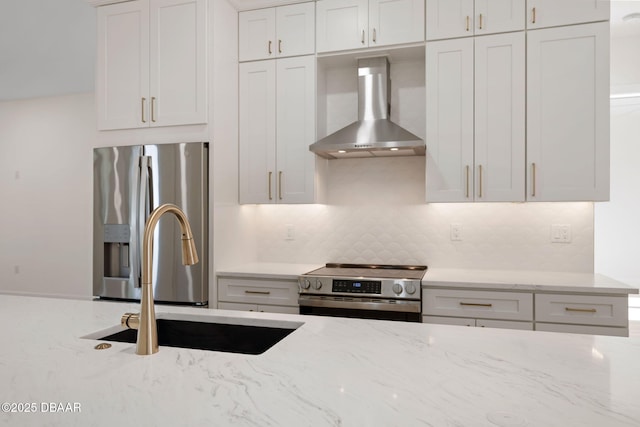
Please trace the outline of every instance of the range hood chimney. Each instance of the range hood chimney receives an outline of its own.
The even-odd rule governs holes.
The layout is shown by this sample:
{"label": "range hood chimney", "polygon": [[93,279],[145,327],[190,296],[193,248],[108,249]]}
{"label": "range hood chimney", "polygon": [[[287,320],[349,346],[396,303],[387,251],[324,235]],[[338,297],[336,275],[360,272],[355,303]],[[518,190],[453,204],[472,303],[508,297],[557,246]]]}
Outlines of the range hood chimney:
{"label": "range hood chimney", "polygon": [[309,147],[310,151],[320,156],[328,159],[362,157],[385,157],[392,156],[425,155],[425,143],[421,138],[390,121],[390,90],[389,63],[386,57],[377,57],[358,60],[358,121],[351,124],[317,141]]}

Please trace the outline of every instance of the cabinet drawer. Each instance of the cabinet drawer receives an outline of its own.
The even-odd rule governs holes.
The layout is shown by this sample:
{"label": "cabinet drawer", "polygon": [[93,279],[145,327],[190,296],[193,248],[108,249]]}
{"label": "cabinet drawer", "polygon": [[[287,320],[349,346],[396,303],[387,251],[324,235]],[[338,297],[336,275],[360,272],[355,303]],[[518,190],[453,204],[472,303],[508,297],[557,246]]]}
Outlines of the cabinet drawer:
{"label": "cabinet drawer", "polygon": [[423,314],[428,315],[496,319],[533,321],[533,295],[529,293],[482,291],[440,289],[426,289],[423,293]]}
{"label": "cabinet drawer", "polygon": [[298,306],[298,286],[297,281],[276,280],[245,278],[218,278],[218,301],[246,303],[291,306]]}
{"label": "cabinet drawer", "polygon": [[545,322],[573,324],[607,326],[628,327],[628,309],[626,296],[599,296],[564,294],[536,294],[535,299],[536,304],[535,315],[537,322]]}
{"label": "cabinet drawer", "polygon": [[597,335],[620,336],[625,337],[629,337],[629,329],[620,327],[595,326],[579,325],[544,323],[536,322],[535,329],[538,331],[557,332],[570,333]]}

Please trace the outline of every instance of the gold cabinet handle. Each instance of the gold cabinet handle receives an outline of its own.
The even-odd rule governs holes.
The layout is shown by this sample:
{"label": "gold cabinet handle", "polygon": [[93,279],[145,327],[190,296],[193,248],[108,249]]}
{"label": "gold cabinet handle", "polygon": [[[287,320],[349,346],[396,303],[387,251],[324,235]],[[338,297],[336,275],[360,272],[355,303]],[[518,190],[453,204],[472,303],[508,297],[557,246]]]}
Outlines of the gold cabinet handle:
{"label": "gold cabinet handle", "polygon": [[272,173],[270,170],[268,173],[268,196],[269,200],[272,200],[272,187],[271,183],[272,179]]}
{"label": "gold cabinet handle", "polygon": [[460,302],[459,304],[462,306],[469,306],[486,307],[492,307],[492,304],[490,303],[472,303]]}
{"label": "gold cabinet handle", "polygon": [[595,313],[598,311],[594,308],[588,309],[572,308],[570,307],[565,307],[565,311],[570,312],[576,312],[591,313]]}
{"label": "gold cabinet handle", "polygon": [[146,98],[142,97],[141,100],[141,119],[142,123],[146,123],[145,116],[145,108]]}
{"label": "gold cabinet handle", "polygon": [[270,295],[270,291],[259,291],[245,290],[244,293],[247,294],[268,295]]}
{"label": "gold cabinet handle", "polygon": [[278,53],[282,53],[282,47],[281,49],[282,44],[282,40],[280,38],[278,41]]}
{"label": "gold cabinet handle", "polygon": [[534,6],[532,9],[532,23],[535,24],[536,22],[536,9]]}
{"label": "gold cabinet handle", "polygon": [[478,193],[479,198],[482,198],[483,196],[483,176],[482,165],[480,165],[478,166],[479,172],[478,170],[479,178],[479,195]]}
{"label": "gold cabinet handle", "polygon": [[363,28],[361,38],[361,44],[365,44],[365,31]]}
{"label": "gold cabinet handle", "polygon": [[469,184],[470,168],[468,164],[465,168],[466,176],[466,184],[465,197],[468,198],[469,198]]}
{"label": "gold cabinet handle", "polygon": [[482,30],[483,28],[483,15],[481,12],[479,15],[479,29]]}
{"label": "gold cabinet handle", "polygon": [[466,30],[467,32],[470,31],[470,17],[468,16],[466,16]]}
{"label": "gold cabinet handle", "polygon": [[271,55],[272,53],[272,42],[270,39],[268,42],[268,54]]}
{"label": "gold cabinet handle", "polygon": [[278,196],[279,200],[282,200],[282,188],[283,172],[281,171],[279,171],[278,176]]}
{"label": "gold cabinet handle", "polygon": [[534,163],[532,163],[532,197],[535,197],[536,195],[536,164]]}
{"label": "gold cabinet handle", "polygon": [[156,98],[152,96],[151,101],[151,121],[155,123],[156,122],[155,111]]}
{"label": "gold cabinet handle", "polygon": [[373,32],[373,41],[375,44],[377,39],[376,34],[376,30],[374,27]]}

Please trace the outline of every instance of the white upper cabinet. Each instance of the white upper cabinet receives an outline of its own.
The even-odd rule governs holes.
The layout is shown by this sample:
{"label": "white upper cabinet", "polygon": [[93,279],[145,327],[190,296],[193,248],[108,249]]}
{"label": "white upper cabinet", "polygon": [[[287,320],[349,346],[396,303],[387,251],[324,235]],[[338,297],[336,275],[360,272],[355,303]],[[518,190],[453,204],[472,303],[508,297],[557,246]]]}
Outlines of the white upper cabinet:
{"label": "white upper cabinet", "polygon": [[565,25],[609,20],[610,14],[610,0],[527,0],[527,28],[531,29]]}
{"label": "white upper cabinet", "polygon": [[587,200],[600,201],[609,199],[609,24],[604,22],[530,31],[527,36],[527,158],[528,178],[527,199],[537,201],[578,201]]}
{"label": "white upper cabinet", "polygon": [[240,63],[240,129],[239,134],[240,156],[239,163],[240,203],[313,203],[315,195],[315,156],[308,148],[315,140],[315,56],[302,56],[275,60]]}
{"label": "white upper cabinet", "polygon": [[424,41],[424,0],[318,0],[316,5],[317,35],[317,52],[327,52]]}
{"label": "white upper cabinet", "polygon": [[426,40],[433,40],[523,30],[525,27],[525,0],[426,0]]}
{"label": "white upper cabinet", "polygon": [[138,0],[98,7],[97,88],[96,93],[98,117],[99,130],[194,124],[207,122],[206,57],[206,0]]}
{"label": "white upper cabinet", "polygon": [[315,50],[315,10],[313,1],[274,8],[263,9],[241,12],[239,14],[239,61],[245,61],[313,54]]}
{"label": "white upper cabinet", "polygon": [[426,49],[427,149],[427,202],[504,201],[523,201],[525,188],[525,47],[524,32],[428,42]]}

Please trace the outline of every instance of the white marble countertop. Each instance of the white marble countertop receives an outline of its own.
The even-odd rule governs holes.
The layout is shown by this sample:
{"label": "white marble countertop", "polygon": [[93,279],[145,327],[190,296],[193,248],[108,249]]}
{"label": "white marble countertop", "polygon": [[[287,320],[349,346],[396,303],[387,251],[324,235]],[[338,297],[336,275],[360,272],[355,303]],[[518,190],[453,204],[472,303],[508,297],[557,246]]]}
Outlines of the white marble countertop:
{"label": "white marble countertop", "polygon": [[[0,425],[41,426],[214,426],[416,426],[640,426],[640,337],[623,338],[395,322],[169,307],[158,307],[158,312],[183,313],[301,321],[305,324],[262,355],[256,356],[163,347],[153,356],[135,356],[133,344],[114,343],[110,349],[99,351],[92,348],[99,342],[79,337],[116,325],[124,311],[137,311],[139,305],[92,301],[77,301],[0,295],[0,318],[3,328],[0,350],[0,380],[3,403],[36,403],[37,413],[0,413]],[[42,403],[79,404],[80,413],[41,412]]]}
{"label": "white marble countertop", "polygon": [[[600,274],[539,271],[507,270],[454,269],[429,267],[423,279],[423,288],[438,286],[456,286],[468,288],[484,288],[544,292],[569,292],[619,294],[623,295],[639,293],[639,289]],[[309,264],[269,263],[260,262],[243,264],[228,268],[219,269],[215,274],[219,277],[243,277],[296,280],[298,276],[323,266],[323,264]]]}
{"label": "white marble countertop", "polygon": [[486,270],[429,268],[423,279],[423,288],[438,286],[458,286],[470,288],[486,288],[546,292],[571,292],[618,294],[624,295],[640,293],[638,289],[603,275],[597,274],[558,272],[514,270]]}
{"label": "white marble countertop", "polygon": [[323,264],[304,264],[282,263],[251,263],[243,264],[228,268],[222,268],[216,271],[217,277],[245,277],[264,278],[297,280],[298,276],[324,266]]}

